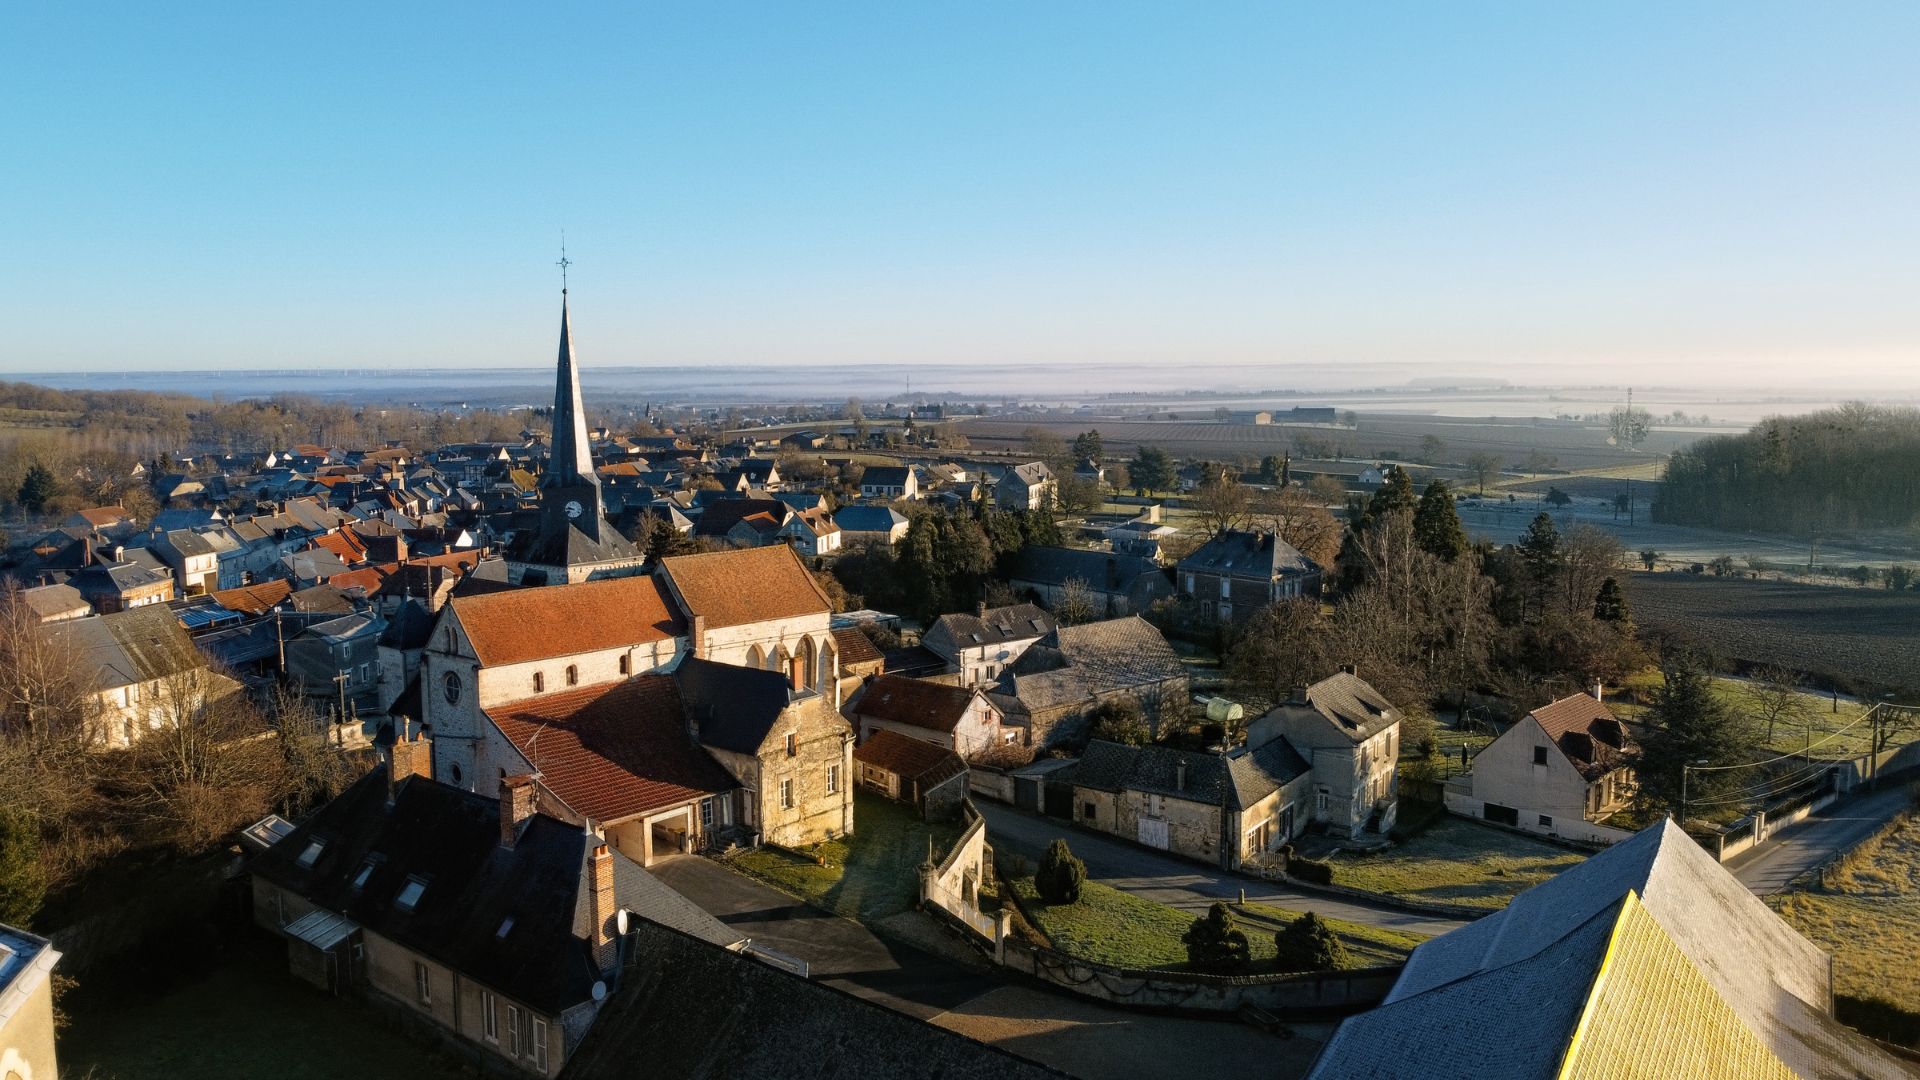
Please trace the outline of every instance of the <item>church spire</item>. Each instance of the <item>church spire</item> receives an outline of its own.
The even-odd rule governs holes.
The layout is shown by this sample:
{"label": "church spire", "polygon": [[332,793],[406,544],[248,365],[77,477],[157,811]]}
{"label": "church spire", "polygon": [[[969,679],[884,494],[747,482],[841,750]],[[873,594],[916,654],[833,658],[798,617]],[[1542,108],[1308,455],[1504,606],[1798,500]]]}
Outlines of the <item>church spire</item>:
{"label": "church spire", "polygon": [[577,365],[571,340],[570,321],[566,292],[563,287],[563,305],[555,396],[552,417],[551,451],[542,487],[572,486],[595,483],[597,479],[592,465]]}

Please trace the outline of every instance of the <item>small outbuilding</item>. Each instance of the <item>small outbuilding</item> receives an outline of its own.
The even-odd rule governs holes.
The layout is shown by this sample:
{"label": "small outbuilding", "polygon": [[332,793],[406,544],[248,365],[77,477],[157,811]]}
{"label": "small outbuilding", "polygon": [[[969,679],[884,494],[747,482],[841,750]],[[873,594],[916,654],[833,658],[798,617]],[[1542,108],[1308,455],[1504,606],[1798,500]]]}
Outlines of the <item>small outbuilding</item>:
{"label": "small outbuilding", "polygon": [[874,731],[854,751],[857,779],[862,786],[895,800],[913,804],[930,816],[948,804],[958,804],[967,791],[967,765],[956,753],[941,746],[883,729]]}

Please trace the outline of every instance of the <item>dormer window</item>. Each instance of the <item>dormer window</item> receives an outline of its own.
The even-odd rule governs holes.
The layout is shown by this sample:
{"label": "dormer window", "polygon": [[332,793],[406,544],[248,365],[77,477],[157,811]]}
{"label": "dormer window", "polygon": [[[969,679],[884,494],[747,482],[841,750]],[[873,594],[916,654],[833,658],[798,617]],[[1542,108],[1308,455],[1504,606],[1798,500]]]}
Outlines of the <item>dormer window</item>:
{"label": "dormer window", "polygon": [[425,878],[418,876],[410,876],[406,881],[397,895],[394,902],[397,909],[406,912],[410,912],[414,910],[423,893],[427,883]]}

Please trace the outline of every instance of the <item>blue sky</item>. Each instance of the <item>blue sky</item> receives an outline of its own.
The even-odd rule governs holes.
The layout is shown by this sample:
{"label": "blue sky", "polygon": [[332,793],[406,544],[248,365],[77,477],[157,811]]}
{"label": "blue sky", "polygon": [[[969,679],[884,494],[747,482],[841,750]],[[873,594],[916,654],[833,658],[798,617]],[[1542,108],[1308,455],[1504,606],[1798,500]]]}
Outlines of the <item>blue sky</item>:
{"label": "blue sky", "polygon": [[0,21],[0,371],[306,366],[533,365],[551,356],[559,233],[569,236],[577,333],[587,364],[917,363],[1393,364],[1538,381],[1718,383],[1729,379],[1911,389],[1920,383],[1919,6],[1896,4],[966,4],[423,5],[6,5]]}

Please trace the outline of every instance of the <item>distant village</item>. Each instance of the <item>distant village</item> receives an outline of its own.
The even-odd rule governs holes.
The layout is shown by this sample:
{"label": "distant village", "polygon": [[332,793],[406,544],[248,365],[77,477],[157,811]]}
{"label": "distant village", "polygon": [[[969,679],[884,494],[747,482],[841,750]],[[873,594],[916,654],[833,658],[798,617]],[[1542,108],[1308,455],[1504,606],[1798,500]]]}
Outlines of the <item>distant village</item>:
{"label": "distant village", "polygon": [[[513,440],[432,447],[291,445],[141,464],[156,507],[88,506],[17,544],[6,600],[14,621],[84,670],[88,743],[98,755],[135,751],[230,699],[314,716],[313,748],[349,764],[335,789],[248,820],[226,838],[254,931],[285,943],[285,979],[406,1019],[407,1036],[485,1074],[1046,1077],[1063,1068],[821,984],[802,955],[743,933],[688,865],[736,875],[770,852],[809,872],[868,873],[849,847],[896,828],[915,843],[894,880],[972,971],[1113,1008],[1216,1018],[1273,1033],[1296,1021],[1340,1024],[1311,1067],[1313,1077],[1910,1076],[1912,1061],[1835,1021],[1827,959],[1669,821],[1634,817],[1636,731],[1597,688],[1569,684],[1502,727],[1465,773],[1433,774],[1429,704],[1336,647],[1277,665],[1264,696],[1231,695],[1217,660],[1191,645],[1331,587],[1341,531],[1293,532],[1209,501],[1219,466],[1165,461],[1155,482],[1124,484],[1096,441],[1030,459],[969,453],[930,405],[877,432],[849,421],[688,435],[660,416],[641,435],[590,425],[564,303],[550,426]],[[1387,848],[1413,787],[1421,804],[1591,857],[1492,915],[1428,908],[1446,931],[1372,966],[1284,960],[1290,923],[1259,926],[1282,945],[1252,950],[1223,902],[1190,930],[1195,970],[1164,974],[1074,955],[1010,878],[1073,879],[1074,849],[1109,844],[1177,860],[1248,890],[1290,880],[1340,903],[1325,855]],[[52,993],[60,940],[0,927],[0,1076],[36,1080],[56,1075]],[[1407,480],[1363,463],[1314,497],[1281,463],[1267,480],[1318,514]],[[999,832],[1014,819],[1067,843],[1013,861]],[[1461,1018],[1491,1010],[1513,1029],[1497,1046],[1459,1038]],[[1463,645],[1421,646],[1441,670]],[[1152,490],[1193,495],[1177,516]],[[1625,1057],[1672,1063],[1671,1071],[1622,1068]],[[1592,615],[1595,578],[1570,606]]]}

